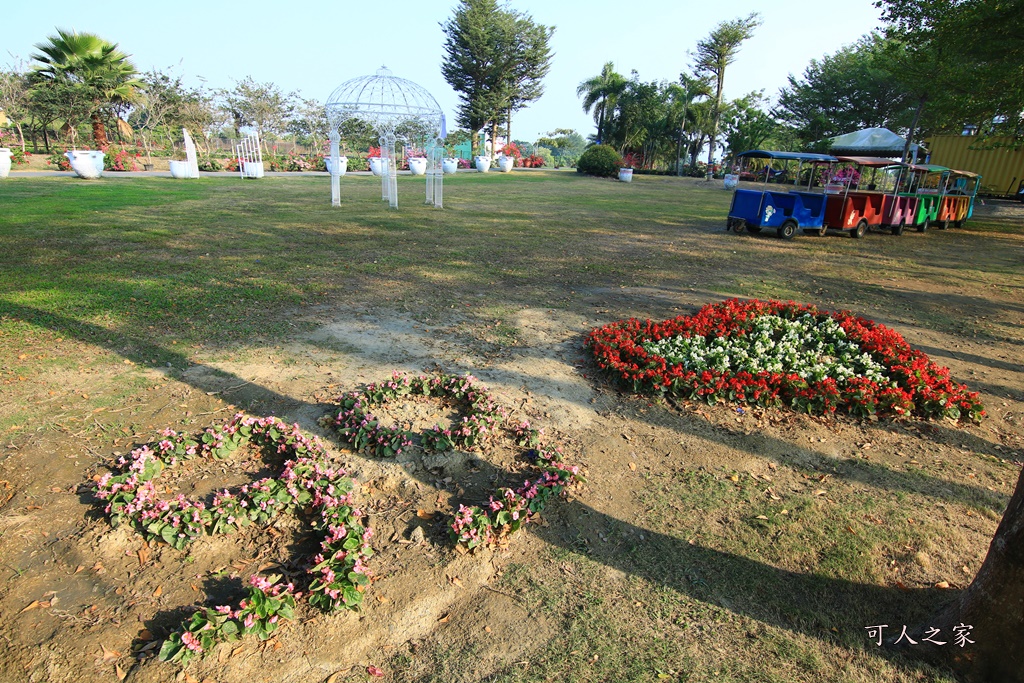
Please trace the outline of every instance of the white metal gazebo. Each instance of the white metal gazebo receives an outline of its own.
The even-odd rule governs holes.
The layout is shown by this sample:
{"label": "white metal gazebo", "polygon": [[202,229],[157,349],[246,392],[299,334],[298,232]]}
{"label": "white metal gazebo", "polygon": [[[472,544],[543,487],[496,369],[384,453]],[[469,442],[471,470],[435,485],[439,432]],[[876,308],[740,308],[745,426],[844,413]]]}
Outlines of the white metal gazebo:
{"label": "white metal gazebo", "polygon": [[[425,89],[409,80],[396,77],[385,67],[381,67],[374,75],[355,78],[344,82],[333,91],[326,104],[326,112],[330,128],[331,156],[331,169],[339,169],[341,129],[343,122],[352,119],[362,120],[371,126],[379,137],[382,161],[382,197],[393,209],[398,206],[396,174],[397,170],[395,145],[397,140],[411,141],[410,137],[416,137],[427,153],[428,163],[426,174],[426,203],[441,208],[443,203],[443,175],[441,164],[443,153],[443,140],[446,135],[444,114],[434,97]],[[340,206],[340,176],[332,170],[331,181],[332,205]]]}

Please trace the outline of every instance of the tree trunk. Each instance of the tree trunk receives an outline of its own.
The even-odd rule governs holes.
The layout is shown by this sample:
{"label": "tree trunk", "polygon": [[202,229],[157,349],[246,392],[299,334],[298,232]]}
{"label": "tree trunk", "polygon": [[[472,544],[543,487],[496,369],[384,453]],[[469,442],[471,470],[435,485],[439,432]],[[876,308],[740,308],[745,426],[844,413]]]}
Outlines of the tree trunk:
{"label": "tree trunk", "polygon": [[903,163],[909,163],[910,147],[914,136],[916,132],[920,116],[926,101],[928,95],[922,94],[919,98],[918,104],[905,143],[902,159]]}
{"label": "tree trunk", "polygon": [[[922,641],[907,650],[934,662],[946,665],[961,673],[968,683],[1019,683],[1024,681],[1024,471],[1022,471],[1015,490],[989,548],[987,556],[973,582],[955,601],[925,626],[941,630],[933,639],[947,644],[941,646]],[[956,637],[958,626],[969,640],[961,647]],[[969,631],[964,631],[963,626],[971,627]]]}
{"label": "tree trunk", "polygon": [[681,168],[681,160],[683,135],[684,133],[683,126],[680,126],[679,133],[677,140],[676,155],[676,175],[677,177],[682,175]]}
{"label": "tree trunk", "polygon": [[710,134],[708,160],[707,165],[706,180],[711,180],[713,176],[713,155],[718,131],[724,83],[724,68],[719,72],[717,83],[716,101],[713,113],[712,125]]}
{"label": "tree trunk", "polygon": [[492,122],[491,141],[491,146],[490,155],[492,159],[496,157],[498,152],[497,145],[498,128],[498,124],[496,120]]}
{"label": "tree trunk", "polygon": [[599,113],[597,137],[597,144],[603,144],[603,133],[605,114],[606,104],[606,100],[602,100],[600,107]]}
{"label": "tree trunk", "polygon": [[110,145],[107,137],[102,119],[98,112],[94,112],[91,116],[91,121],[94,141],[99,148],[105,148]]}
{"label": "tree trunk", "polygon": [[511,129],[511,124],[512,110],[510,105],[507,113],[506,130],[506,144],[510,144],[512,142]]}

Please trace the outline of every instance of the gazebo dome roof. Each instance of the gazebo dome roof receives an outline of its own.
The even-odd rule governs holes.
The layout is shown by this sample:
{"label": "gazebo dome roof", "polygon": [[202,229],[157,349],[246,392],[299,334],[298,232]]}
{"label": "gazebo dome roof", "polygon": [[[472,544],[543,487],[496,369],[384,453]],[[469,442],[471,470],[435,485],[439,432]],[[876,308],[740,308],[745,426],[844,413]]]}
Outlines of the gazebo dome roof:
{"label": "gazebo dome roof", "polygon": [[443,112],[436,100],[427,90],[412,81],[394,76],[390,70],[383,66],[374,75],[358,77],[344,82],[332,92],[326,103],[327,116],[333,125],[350,118],[365,120],[378,129],[393,128],[405,122],[417,121],[431,125],[443,138],[445,125]]}

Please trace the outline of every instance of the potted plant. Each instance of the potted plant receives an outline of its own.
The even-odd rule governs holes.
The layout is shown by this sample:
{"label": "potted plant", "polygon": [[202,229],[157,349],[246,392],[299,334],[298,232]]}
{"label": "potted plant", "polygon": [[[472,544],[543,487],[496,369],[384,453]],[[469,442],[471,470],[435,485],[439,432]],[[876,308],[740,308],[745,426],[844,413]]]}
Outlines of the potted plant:
{"label": "potted plant", "polygon": [[489,171],[491,164],[491,157],[488,155],[479,155],[475,157],[474,156],[475,166],[479,173],[480,172],[485,173]]}
{"label": "potted plant", "polygon": [[347,174],[348,160],[347,156],[339,156],[339,162],[337,172],[333,168],[333,159],[329,154],[323,158],[328,173],[342,177]]}
{"label": "potted plant", "polygon": [[191,177],[189,166],[184,152],[179,151],[175,151],[172,157],[169,161],[169,167],[172,178],[186,179]]}
{"label": "potted plant", "polygon": [[0,179],[8,178],[12,163],[11,161],[12,153],[9,148],[0,148]]}
{"label": "potted plant", "polygon": [[626,153],[623,157],[619,167],[618,176],[619,181],[628,183],[632,181],[633,171],[639,160],[636,154],[632,153]]}
{"label": "potted plant", "polygon": [[442,170],[444,174],[452,174],[456,173],[459,166],[459,159],[454,157],[447,157],[442,160]]}
{"label": "potted plant", "polygon": [[516,161],[514,157],[502,154],[497,157],[497,162],[499,171],[506,173],[510,172],[514,166]]}
{"label": "potted plant", "polygon": [[413,148],[407,148],[407,161],[408,167],[412,175],[425,175],[427,166],[427,159],[423,151]]}
{"label": "potted plant", "polygon": [[385,169],[384,161],[381,155],[381,148],[370,146],[367,158],[371,172],[376,176],[381,176]]}
{"label": "potted plant", "polygon": [[86,179],[95,179],[100,177],[103,171],[105,154],[101,151],[87,150],[69,150],[65,154],[69,160],[71,169],[81,178]]}
{"label": "potted plant", "polygon": [[502,147],[497,158],[498,167],[500,171],[506,173],[511,171],[513,167],[522,165],[522,153],[518,146],[514,143],[509,143]]}

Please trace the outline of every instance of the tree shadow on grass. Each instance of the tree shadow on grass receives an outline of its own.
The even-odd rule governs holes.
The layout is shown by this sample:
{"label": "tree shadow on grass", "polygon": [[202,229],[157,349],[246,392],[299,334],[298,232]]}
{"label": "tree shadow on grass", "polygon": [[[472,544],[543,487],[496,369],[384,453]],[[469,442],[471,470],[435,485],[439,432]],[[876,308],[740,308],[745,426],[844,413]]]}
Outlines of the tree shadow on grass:
{"label": "tree shadow on grass", "polygon": [[554,505],[547,517],[555,523],[532,528],[532,532],[553,545],[578,551],[595,561],[655,585],[662,585],[685,597],[720,606],[730,612],[837,646],[870,649],[881,656],[903,659],[895,650],[868,643],[866,627],[886,623],[897,630],[884,632],[889,644],[899,635],[899,625],[921,623],[958,595],[959,591],[928,589],[902,589],[783,569],[750,558],[708,547],[697,541],[685,539],[690,530],[669,534],[642,528],[575,501]]}
{"label": "tree shadow on grass", "polygon": [[[846,647],[866,647],[865,627],[878,623],[890,624],[917,623],[956,594],[929,590],[902,590],[812,574],[783,570],[764,563],[690,542],[679,537],[645,529],[603,513],[578,502],[553,505],[552,519],[560,521],[548,527],[531,526],[532,532],[554,545],[579,553],[581,536],[591,559],[649,582],[666,587],[683,596],[711,603],[733,612],[797,633]],[[831,466],[837,476],[868,484],[969,501],[990,493],[971,487],[898,472],[876,470],[876,466],[842,463],[809,449],[796,448],[800,457]],[[109,346],[109,332],[97,326],[19,305],[0,301],[0,312],[81,340]],[[173,352],[138,337],[127,337],[118,349],[110,349],[143,366],[161,367],[166,361],[182,368],[193,365],[181,352]],[[312,406],[254,384],[250,390],[251,399],[267,406]],[[756,440],[739,434],[723,434],[714,438],[722,444],[762,455]],[[176,626],[184,612],[177,608],[153,617],[152,626],[164,632]],[[192,379],[194,388],[205,391],[218,390],[224,377],[222,372],[215,385]],[[427,473],[409,474],[430,487],[438,482]],[[881,656],[898,656],[895,652],[881,647]],[[672,427],[685,433],[685,421]],[[225,380],[233,382],[241,379],[230,375]],[[492,468],[495,476],[504,473]],[[324,413],[332,407],[323,404]],[[223,592],[211,585],[217,595]]]}

